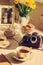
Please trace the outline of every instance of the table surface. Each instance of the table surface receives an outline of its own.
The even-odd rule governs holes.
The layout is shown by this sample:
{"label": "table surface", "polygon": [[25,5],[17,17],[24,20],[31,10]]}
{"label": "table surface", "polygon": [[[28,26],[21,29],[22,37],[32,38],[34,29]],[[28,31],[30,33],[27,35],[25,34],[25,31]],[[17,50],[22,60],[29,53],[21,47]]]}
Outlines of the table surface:
{"label": "table surface", "polygon": [[31,57],[27,60],[24,62],[19,62],[12,59],[11,56],[12,56],[14,51],[15,51],[15,49],[13,50],[1,49],[0,48],[0,53],[4,54],[12,64],[13,65],[43,65],[43,51],[37,50],[36,49],[32,50],[32,57]]}
{"label": "table surface", "polygon": [[[10,40],[13,44],[10,44],[12,45],[8,48],[4,49],[0,49],[0,54],[5,54],[5,55],[12,64],[13,65],[43,65],[43,51],[35,49],[32,50],[32,57],[26,61],[24,62],[20,62],[16,61],[11,58],[11,55],[13,55],[13,51],[14,52],[16,47],[18,47],[18,43],[17,42],[13,40],[14,41]],[[31,32],[30,33],[37,31],[40,35],[43,35],[43,32],[42,32],[38,30],[35,29]]]}

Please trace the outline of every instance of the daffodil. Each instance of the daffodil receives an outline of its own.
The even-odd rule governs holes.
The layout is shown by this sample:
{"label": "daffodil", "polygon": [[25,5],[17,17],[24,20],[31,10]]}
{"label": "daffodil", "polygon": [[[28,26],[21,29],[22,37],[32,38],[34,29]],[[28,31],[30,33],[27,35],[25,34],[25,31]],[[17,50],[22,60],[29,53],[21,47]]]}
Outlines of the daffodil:
{"label": "daffodil", "polygon": [[31,8],[34,9],[36,8],[35,1],[33,0],[25,0],[25,4],[26,6]]}
{"label": "daffodil", "polygon": [[25,5],[28,7],[30,7],[30,3],[29,2],[25,2]]}
{"label": "daffodil", "polygon": [[19,2],[19,0],[13,0],[15,4],[18,4]]}
{"label": "daffodil", "polygon": [[36,7],[35,1],[34,0],[30,0],[29,2],[30,4],[30,8],[35,9]]}
{"label": "daffodil", "polygon": [[30,8],[35,9],[36,7],[36,6],[33,2],[31,5],[30,3]]}

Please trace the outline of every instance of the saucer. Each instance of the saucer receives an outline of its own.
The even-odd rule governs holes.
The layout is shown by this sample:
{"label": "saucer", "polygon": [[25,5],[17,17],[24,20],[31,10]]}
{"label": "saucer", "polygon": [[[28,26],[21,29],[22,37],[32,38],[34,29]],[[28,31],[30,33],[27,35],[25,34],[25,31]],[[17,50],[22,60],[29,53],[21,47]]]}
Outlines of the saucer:
{"label": "saucer", "polygon": [[7,40],[3,42],[0,42],[0,48],[7,48],[10,44]]}
{"label": "saucer", "polygon": [[4,37],[0,37],[0,48],[7,48],[10,44],[8,40]]}
{"label": "saucer", "polygon": [[[31,57],[32,59],[32,50],[31,52],[30,48],[24,46],[20,46],[16,48],[13,56],[12,57],[12,58],[17,60],[20,61],[25,61],[30,59]],[[27,57],[21,58],[18,57],[18,52],[20,49],[24,49],[29,51],[26,56]]]}

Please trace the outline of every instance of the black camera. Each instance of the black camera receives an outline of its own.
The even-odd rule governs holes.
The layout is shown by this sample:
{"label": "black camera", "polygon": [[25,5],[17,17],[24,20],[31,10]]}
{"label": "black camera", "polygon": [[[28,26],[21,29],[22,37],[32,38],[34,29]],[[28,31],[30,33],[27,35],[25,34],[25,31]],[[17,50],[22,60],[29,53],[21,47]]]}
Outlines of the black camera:
{"label": "black camera", "polygon": [[41,35],[37,35],[39,34],[35,32],[34,33],[25,35],[20,43],[20,45],[25,46],[31,47],[34,48],[39,48],[42,42],[42,36]]}

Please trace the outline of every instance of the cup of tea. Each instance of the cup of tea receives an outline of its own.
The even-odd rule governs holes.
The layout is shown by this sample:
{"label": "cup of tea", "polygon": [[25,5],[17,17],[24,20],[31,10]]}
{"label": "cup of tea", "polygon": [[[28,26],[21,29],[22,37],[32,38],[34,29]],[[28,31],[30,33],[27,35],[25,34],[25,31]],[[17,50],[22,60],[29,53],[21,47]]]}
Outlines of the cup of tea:
{"label": "cup of tea", "polygon": [[20,49],[17,54],[20,59],[25,59],[23,58],[27,57],[27,55],[30,51],[24,49]]}

